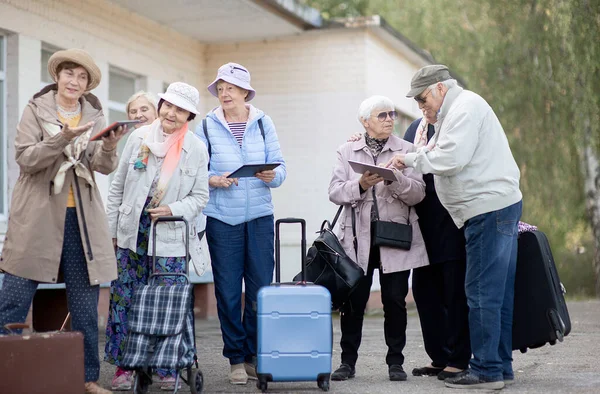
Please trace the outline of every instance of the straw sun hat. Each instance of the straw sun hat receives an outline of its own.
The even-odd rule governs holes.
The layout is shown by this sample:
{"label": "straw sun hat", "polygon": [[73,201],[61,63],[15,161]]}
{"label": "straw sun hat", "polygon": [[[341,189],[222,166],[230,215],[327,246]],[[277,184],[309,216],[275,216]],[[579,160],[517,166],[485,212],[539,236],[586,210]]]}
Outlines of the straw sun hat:
{"label": "straw sun hat", "polygon": [[86,91],[90,91],[97,87],[101,80],[101,71],[89,54],[84,50],[72,48],[74,49],[63,50],[55,52],[50,58],[47,65],[48,71],[54,81],[57,82],[58,78],[57,69],[60,64],[64,62],[72,62],[80,65],[85,68],[89,75],[88,85]]}

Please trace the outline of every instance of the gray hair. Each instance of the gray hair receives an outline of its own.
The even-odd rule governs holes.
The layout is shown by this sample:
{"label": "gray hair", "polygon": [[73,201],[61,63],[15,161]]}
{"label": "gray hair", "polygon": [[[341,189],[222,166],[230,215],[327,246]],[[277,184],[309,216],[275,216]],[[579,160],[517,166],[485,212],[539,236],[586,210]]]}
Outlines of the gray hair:
{"label": "gray hair", "polygon": [[437,82],[429,86],[428,89],[431,90],[432,94],[433,97],[437,97],[437,93],[435,89],[438,83],[441,83],[448,89],[458,86],[457,81],[456,79],[448,79],[448,80]]}
{"label": "gray hair", "polygon": [[154,109],[156,113],[157,111],[157,106],[158,100],[156,96],[153,94],[142,90],[133,94],[128,100],[126,104],[126,114],[129,114],[129,108],[131,103],[140,98],[145,98]]}
{"label": "gray hair", "polygon": [[373,110],[381,108],[385,108],[390,107],[393,111],[395,108],[393,101],[387,97],[375,95],[368,98],[361,103],[359,107],[358,114],[358,121],[367,120],[370,116]]}

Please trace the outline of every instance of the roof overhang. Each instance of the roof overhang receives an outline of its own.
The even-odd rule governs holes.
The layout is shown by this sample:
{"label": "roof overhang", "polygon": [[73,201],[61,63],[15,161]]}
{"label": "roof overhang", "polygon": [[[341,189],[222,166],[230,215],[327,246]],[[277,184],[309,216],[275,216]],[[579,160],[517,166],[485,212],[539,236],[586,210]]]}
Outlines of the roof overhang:
{"label": "roof overhang", "polygon": [[323,22],[319,12],[312,8],[301,4],[295,0],[163,0],[109,0],[130,11],[199,41],[203,43],[221,43],[251,41],[276,38],[300,33],[305,30],[321,27]]}

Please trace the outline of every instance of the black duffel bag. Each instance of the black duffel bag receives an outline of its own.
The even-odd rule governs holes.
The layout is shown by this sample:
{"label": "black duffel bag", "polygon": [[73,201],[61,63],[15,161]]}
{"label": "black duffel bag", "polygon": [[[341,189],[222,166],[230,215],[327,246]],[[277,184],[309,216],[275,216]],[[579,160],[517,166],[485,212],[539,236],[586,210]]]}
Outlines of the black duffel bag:
{"label": "black duffel bag", "polygon": [[[343,207],[341,205],[332,223],[326,220],[322,223],[319,235],[314,241],[307,253],[306,266],[306,276],[305,280],[322,286],[328,289],[331,295],[333,309],[338,309],[347,301],[351,293],[356,288],[361,278],[365,275],[363,269],[348,256],[334,232],[333,229]],[[302,281],[301,272],[294,277],[293,281]],[[356,251],[357,245],[355,236],[355,242],[354,246]],[[355,233],[354,221],[353,219],[353,230]]]}

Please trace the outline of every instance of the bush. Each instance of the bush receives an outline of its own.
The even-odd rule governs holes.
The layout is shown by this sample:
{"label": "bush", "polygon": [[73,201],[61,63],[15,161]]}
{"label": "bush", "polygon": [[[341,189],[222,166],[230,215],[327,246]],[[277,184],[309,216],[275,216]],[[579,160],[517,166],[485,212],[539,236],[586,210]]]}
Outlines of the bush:
{"label": "bush", "polygon": [[594,248],[593,240],[584,240],[583,244],[574,250],[566,250],[558,251],[554,256],[560,279],[567,291],[566,295],[567,299],[595,298],[595,278],[593,266]]}

